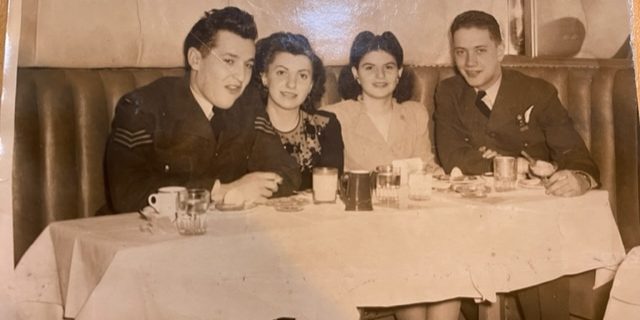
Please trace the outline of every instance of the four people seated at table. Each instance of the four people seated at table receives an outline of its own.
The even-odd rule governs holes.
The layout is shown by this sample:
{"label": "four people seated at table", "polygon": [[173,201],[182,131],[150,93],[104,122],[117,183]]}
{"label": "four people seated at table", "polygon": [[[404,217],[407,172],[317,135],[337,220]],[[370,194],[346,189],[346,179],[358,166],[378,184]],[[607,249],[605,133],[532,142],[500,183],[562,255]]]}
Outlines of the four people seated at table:
{"label": "four people seated at table", "polygon": [[[351,46],[349,64],[340,75],[339,89],[344,101],[316,110],[324,92],[325,72],[323,64],[305,36],[279,31],[255,43],[257,32],[253,17],[236,7],[208,11],[193,27],[184,42],[186,76],[182,78],[163,78],[125,95],[118,103],[106,152],[106,167],[112,208],[117,212],[135,211],[145,206],[149,194],[166,185],[207,188],[215,201],[222,201],[227,193],[233,191],[237,201],[260,202],[268,198],[310,188],[313,167],[325,166],[348,170],[370,170],[398,159],[419,158],[435,172],[441,170],[436,161],[429,134],[430,117],[424,105],[410,100],[412,86],[403,67],[403,49],[394,34],[387,31],[378,36],[366,30],[356,36]],[[435,139],[440,163],[447,173],[457,166],[466,174],[481,174],[491,171],[492,158],[498,155],[518,156],[524,150],[535,158],[556,163],[559,169],[550,179],[546,192],[560,196],[577,196],[598,185],[598,170],[550,83],[501,67],[504,51],[498,24],[491,15],[478,11],[467,11],[456,17],[450,29],[454,62],[459,74],[441,82],[436,92]],[[459,301],[395,308],[397,319],[458,319]],[[252,78],[260,98],[238,99]]]}
{"label": "four people seated at table", "polygon": [[[304,36],[281,31],[258,41],[257,53],[254,43],[257,33],[253,17],[240,9],[228,7],[210,11],[193,26],[184,42],[185,77],[163,78],[127,94],[118,102],[106,153],[108,188],[112,209],[117,212],[135,211],[146,205],[147,196],[161,186],[176,185],[208,188],[215,200],[221,201],[230,189],[241,202],[260,202],[273,195],[287,195],[310,187],[312,167],[325,166],[349,170],[370,170],[398,159],[419,158],[434,171],[439,171],[429,135],[429,115],[424,105],[410,100],[412,86],[403,67],[403,49],[394,34],[387,31],[378,36],[366,30],[356,36],[351,46],[349,64],[340,74],[339,90],[344,101],[316,110],[324,89],[324,66]],[[499,26],[491,15],[478,11],[469,11],[459,15],[451,25],[452,55],[459,74],[441,82],[436,92],[435,137],[439,160],[446,173],[458,166],[464,174],[480,174],[491,171],[492,158],[498,155],[518,156],[524,150],[537,159],[556,163],[559,169],[549,180],[547,192],[558,196],[576,196],[598,186],[599,171],[550,83],[500,66],[504,53]],[[262,99],[241,99],[234,105],[252,79]],[[519,157],[519,165],[526,168],[526,161]]]}

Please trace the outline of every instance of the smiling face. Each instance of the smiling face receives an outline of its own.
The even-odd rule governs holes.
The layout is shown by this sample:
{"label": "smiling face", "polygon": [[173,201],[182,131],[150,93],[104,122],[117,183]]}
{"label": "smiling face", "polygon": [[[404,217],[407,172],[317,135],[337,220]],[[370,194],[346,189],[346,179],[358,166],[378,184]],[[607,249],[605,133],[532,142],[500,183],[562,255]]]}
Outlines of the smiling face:
{"label": "smiling face", "polygon": [[215,106],[224,109],[230,108],[243,91],[250,81],[255,51],[255,46],[253,40],[243,38],[236,34],[225,30],[219,30],[216,36],[216,45],[205,57],[195,48],[189,48],[188,55],[188,61],[191,67],[190,80],[192,89],[205,98]]}
{"label": "smiling face", "polygon": [[501,72],[501,68],[500,63],[504,56],[504,45],[497,43],[490,38],[489,30],[472,27],[458,29],[453,35],[453,51],[455,64],[461,74],[469,85],[477,89],[486,90],[500,78]]}
{"label": "smiling face", "polygon": [[352,66],[352,72],[354,77],[358,82],[362,88],[363,95],[370,98],[382,99],[391,98],[398,83],[402,70],[398,65],[394,57],[386,51],[376,50],[365,54],[360,61],[357,68]]}
{"label": "smiling face", "polygon": [[311,91],[313,84],[313,80],[312,65],[310,59],[304,55],[296,55],[286,52],[278,52],[271,63],[267,67],[267,71],[261,74],[261,79],[263,84],[268,90],[268,97],[267,108],[271,108],[275,107],[287,110],[298,110]]}

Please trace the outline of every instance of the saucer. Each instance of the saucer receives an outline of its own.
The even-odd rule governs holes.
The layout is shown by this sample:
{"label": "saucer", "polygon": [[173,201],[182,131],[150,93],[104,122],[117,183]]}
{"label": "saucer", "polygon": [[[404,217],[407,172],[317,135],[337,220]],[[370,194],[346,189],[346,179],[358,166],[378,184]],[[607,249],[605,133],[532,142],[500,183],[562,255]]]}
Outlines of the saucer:
{"label": "saucer", "polygon": [[537,189],[544,188],[544,186],[539,178],[530,178],[528,179],[524,179],[518,180],[518,186],[529,189]]}
{"label": "saucer", "polygon": [[239,211],[248,210],[253,208],[256,207],[256,203],[252,203],[244,204],[246,203],[234,204],[220,203],[216,203],[214,206],[216,210],[225,212],[226,211]]}

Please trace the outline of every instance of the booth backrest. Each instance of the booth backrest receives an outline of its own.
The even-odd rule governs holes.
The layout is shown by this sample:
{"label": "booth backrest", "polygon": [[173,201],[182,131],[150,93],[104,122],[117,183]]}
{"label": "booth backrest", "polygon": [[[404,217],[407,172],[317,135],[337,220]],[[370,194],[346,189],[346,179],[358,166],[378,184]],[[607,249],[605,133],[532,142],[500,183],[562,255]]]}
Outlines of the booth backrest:
{"label": "booth backrest", "polygon": [[[123,94],[163,76],[184,74],[180,68],[107,69],[18,68],[13,185],[14,211],[15,255],[17,260],[49,222],[59,220],[93,216],[105,202],[103,159],[106,141],[116,103]],[[564,60],[558,61],[512,58],[503,65],[543,79],[557,86],[560,98],[573,120],[575,127],[586,143],[601,170],[602,186],[610,192],[611,205],[621,226],[626,246],[639,244],[638,183],[638,122],[636,93],[631,61]],[[431,114],[434,108],[433,95],[438,82],[454,74],[453,68],[441,66],[407,67],[414,76],[415,87],[413,99],[424,103]],[[337,82],[340,67],[327,67],[328,73],[323,105],[339,101]]]}

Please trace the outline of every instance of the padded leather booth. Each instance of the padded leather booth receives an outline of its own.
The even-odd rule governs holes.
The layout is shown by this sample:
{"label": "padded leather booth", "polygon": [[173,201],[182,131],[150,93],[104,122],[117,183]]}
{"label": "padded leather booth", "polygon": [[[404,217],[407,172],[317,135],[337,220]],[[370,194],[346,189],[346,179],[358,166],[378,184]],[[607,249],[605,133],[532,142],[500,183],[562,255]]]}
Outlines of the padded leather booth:
{"label": "padded leather booth", "polygon": [[[15,134],[15,158],[13,171],[15,254],[17,260],[50,221],[92,216],[105,204],[105,191],[103,167],[105,144],[116,102],[125,93],[162,76],[184,74],[181,68],[74,69],[22,67],[18,69]],[[546,60],[508,57],[503,65],[547,80],[556,86],[561,100],[573,119],[576,128],[585,141],[601,170],[602,187],[609,190],[611,203],[627,248],[640,244],[640,226],[638,182],[638,113],[632,61],[607,60]],[[413,73],[415,82],[414,99],[423,102],[431,113],[434,109],[433,96],[438,81],[454,74],[453,68],[445,66],[408,67]],[[340,67],[327,67],[328,73],[324,104],[339,101],[336,83]]]}

